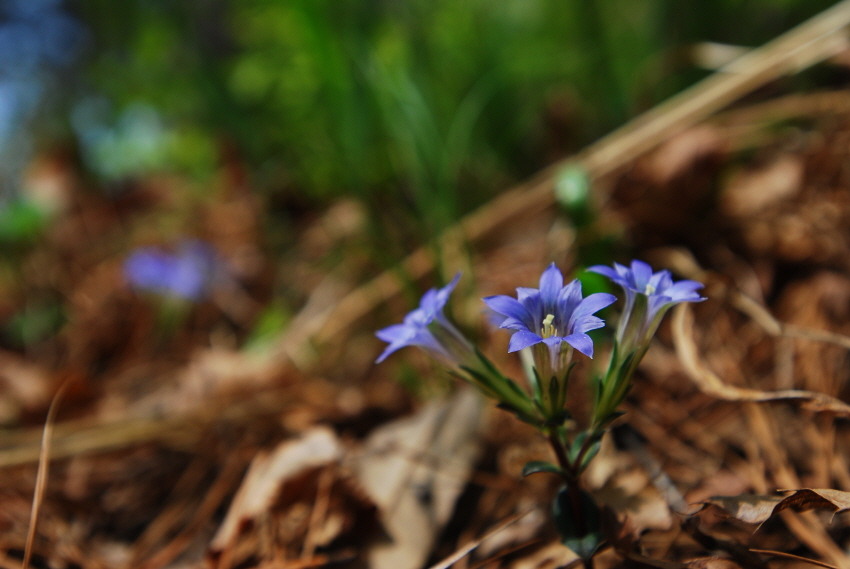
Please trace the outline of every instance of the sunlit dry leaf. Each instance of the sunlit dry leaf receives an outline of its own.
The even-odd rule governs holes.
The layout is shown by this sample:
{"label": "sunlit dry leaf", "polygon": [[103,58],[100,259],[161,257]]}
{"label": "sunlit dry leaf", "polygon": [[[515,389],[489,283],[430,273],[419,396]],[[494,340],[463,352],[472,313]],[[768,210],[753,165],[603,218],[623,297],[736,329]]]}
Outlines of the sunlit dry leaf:
{"label": "sunlit dry leaf", "polygon": [[611,436],[602,440],[601,450],[588,469],[586,479],[595,498],[618,514],[625,525],[623,529],[631,535],[638,535],[649,529],[666,529],[671,527],[673,520],[671,509],[681,509],[681,496],[671,496],[664,486],[670,482],[665,473],[646,447],[637,440],[636,436],[621,434],[618,438],[627,450],[621,451],[615,445]]}
{"label": "sunlit dry leaf", "polygon": [[383,526],[390,537],[388,541],[376,544],[369,551],[370,567],[377,569],[400,569],[420,567],[425,562],[440,531],[451,515],[458,497],[467,483],[471,469],[478,456],[483,403],[480,394],[465,388],[447,402],[429,404],[415,415],[388,424],[376,430],[369,438],[354,467],[360,484],[378,507]]}
{"label": "sunlit dry leaf", "polygon": [[331,430],[325,427],[317,427],[297,440],[283,441],[271,452],[258,454],[254,459],[211,545],[212,551],[221,551],[231,544],[238,535],[240,526],[245,522],[256,518],[270,509],[286,481],[310,469],[319,467],[339,460],[343,453],[342,445]]}
{"label": "sunlit dry leaf", "polygon": [[735,519],[750,524],[761,524],[786,509],[791,508],[797,511],[803,511],[815,509],[831,509],[835,515],[850,509],[850,492],[828,489],[779,490],[783,496],[746,495],[713,497],[703,502],[703,506],[697,514],[713,508],[719,509],[722,513]]}
{"label": "sunlit dry leaf", "polygon": [[778,496],[750,495],[742,495],[738,496],[723,496],[713,497],[703,502],[702,508],[696,514],[703,513],[717,507],[722,516],[730,517],[749,524],[760,524],[769,519],[775,512],[777,507],[783,499]]}

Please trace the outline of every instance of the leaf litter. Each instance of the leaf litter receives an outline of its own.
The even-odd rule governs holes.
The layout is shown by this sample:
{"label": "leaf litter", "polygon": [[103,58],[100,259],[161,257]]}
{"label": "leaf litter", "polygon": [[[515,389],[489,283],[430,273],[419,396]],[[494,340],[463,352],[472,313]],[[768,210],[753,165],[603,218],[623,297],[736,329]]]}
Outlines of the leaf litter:
{"label": "leaf litter", "polygon": [[[31,526],[33,567],[562,567],[575,562],[546,524],[554,483],[543,474],[519,479],[523,462],[550,459],[532,431],[432,374],[425,361],[374,369],[372,362],[380,349],[371,332],[405,309],[397,276],[380,272],[356,239],[365,230],[358,204],[346,201],[314,216],[282,258],[271,258],[258,231],[260,203],[245,189],[219,189],[210,200],[174,204],[180,180],[144,180],[121,204],[80,191],[72,164],[65,164],[64,208],[44,240],[25,255],[21,282],[3,279],[2,314],[10,314],[29,297],[48,302],[57,290],[67,301],[65,322],[55,334],[3,354],[0,454],[0,567],[22,567]],[[466,220],[462,231],[446,238],[458,258],[477,283],[456,312],[492,355],[503,353],[505,339],[477,323],[476,295],[505,293],[553,260],[566,269],[578,267],[581,248],[613,242],[617,259],[636,255],[707,283],[708,302],[677,312],[643,363],[625,415],[593,465],[592,489],[617,520],[618,534],[596,563],[601,567],[760,567],[820,565],[848,568],[850,467],[848,413],[850,208],[846,145],[850,137],[850,111],[844,90],[828,93],[794,93],[745,104],[680,130],[666,145],[650,144],[618,167],[592,169],[598,217],[592,227],[579,229],[552,203],[519,206],[524,191],[543,196],[539,180],[508,194]],[[151,301],[133,292],[121,281],[120,258],[134,247],[162,240],[151,232],[149,219],[169,216],[180,232],[206,238],[233,268],[231,285],[184,311],[177,325],[164,328]],[[249,343],[251,325],[281,290],[288,305],[305,307],[281,317],[290,324],[264,342]],[[39,444],[50,402],[65,381],[69,386],[54,424],[50,448]],[[30,525],[41,448],[53,459],[38,507],[39,525]],[[405,261],[408,277],[420,283],[432,272],[433,258],[419,251]],[[409,390],[395,380],[400,373],[418,378]],[[587,396],[578,380],[570,396]]]}

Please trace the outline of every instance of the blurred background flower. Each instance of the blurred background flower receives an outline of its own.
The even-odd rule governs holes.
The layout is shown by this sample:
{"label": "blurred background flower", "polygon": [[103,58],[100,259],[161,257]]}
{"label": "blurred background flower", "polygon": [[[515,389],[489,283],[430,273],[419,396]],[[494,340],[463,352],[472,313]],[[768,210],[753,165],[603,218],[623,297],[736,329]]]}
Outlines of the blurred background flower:
{"label": "blurred background flower", "polygon": [[139,290],[194,301],[203,300],[211,291],[220,275],[221,265],[213,249],[202,241],[188,240],[180,243],[173,253],[154,247],[146,247],[138,249],[127,258],[124,264],[124,275],[130,285]]}

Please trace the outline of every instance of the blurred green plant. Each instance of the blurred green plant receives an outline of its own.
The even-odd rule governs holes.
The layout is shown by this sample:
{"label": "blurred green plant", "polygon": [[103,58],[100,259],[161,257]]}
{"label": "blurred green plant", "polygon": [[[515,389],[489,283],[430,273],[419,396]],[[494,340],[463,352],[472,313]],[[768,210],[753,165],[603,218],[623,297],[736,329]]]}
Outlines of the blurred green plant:
{"label": "blurred green plant", "polygon": [[[161,0],[75,0],[72,5],[91,31],[91,43],[87,65],[88,88],[112,104],[100,119],[117,125],[81,142],[98,146],[88,153],[123,176],[142,174],[147,168],[177,168],[204,177],[217,169],[225,151],[250,165],[253,184],[268,191],[282,207],[322,204],[343,194],[353,194],[372,207],[375,237],[390,246],[376,251],[390,259],[426,239],[501,189],[584,144],[707,73],[679,56],[687,45],[706,40],[756,46],[835,2],[824,0],[646,0],[509,0],[497,3],[481,0],[336,1],[322,0],[196,0],[178,3]],[[128,129],[146,137],[143,144],[127,140],[127,111],[148,108],[147,129]],[[110,133],[121,141],[111,151],[122,159],[108,158]],[[74,126],[78,133],[88,132],[84,124]]]}
{"label": "blurred green plant", "polygon": [[0,205],[0,243],[7,247],[7,253],[9,246],[30,244],[40,236],[47,225],[50,217],[38,204],[22,199],[14,199]]}

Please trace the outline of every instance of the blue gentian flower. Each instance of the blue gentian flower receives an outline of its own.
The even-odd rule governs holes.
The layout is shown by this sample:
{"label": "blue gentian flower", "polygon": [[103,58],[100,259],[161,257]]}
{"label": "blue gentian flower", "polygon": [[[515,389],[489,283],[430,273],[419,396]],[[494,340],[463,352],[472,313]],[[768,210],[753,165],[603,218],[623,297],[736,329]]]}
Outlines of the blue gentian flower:
{"label": "blue gentian flower", "polygon": [[215,253],[208,244],[194,240],[188,240],[181,243],[174,253],[169,252],[153,247],[140,248],[127,258],[124,264],[124,275],[130,285],[137,289],[178,298],[195,301],[203,299],[209,292],[219,271],[219,265]]}
{"label": "blue gentian flower", "polygon": [[581,282],[574,280],[565,286],[560,271],[553,262],[540,276],[539,289],[527,288],[517,288],[517,299],[504,295],[491,296],[483,299],[489,308],[503,317],[499,327],[513,331],[508,351],[513,352],[534,346],[540,346],[534,352],[535,366],[539,374],[545,378],[558,375],[568,366],[574,349],[589,357],[593,357],[593,342],[587,332],[604,326],[604,321],[593,314],[613,303],[617,299],[612,294],[596,293],[582,298]]}
{"label": "blue gentian flower", "polygon": [[617,330],[617,339],[622,352],[626,353],[639,348],[645,350],[666,311],[676,304],[683,302],[699,302],[705,300],[697,291],[704,286],[700,282],[689,280],[674,282],[669,271],[665,270],[654,272],[648,264],[634,259],[629,267],[614,263],[613,267],[602,265],[591,266],[588,270],[605,276],[624,289],[626,297],[624,307]]}
{"label": "blue gentian flower", "polygon": [[418,307],[406,315],[402,323],[387,327],[376,332],[376,336],[389,344],[375,362],[381,363],[392,353],[404,347],[415,346],[422,348],[431,355],[451,365],[460,365],[469,362],[474,355],[474,351],[469,342],[451,323],[444,314],[444,308],[460,277],[459,272],[450,283],[440,289],[434,288],[424,294]]}

